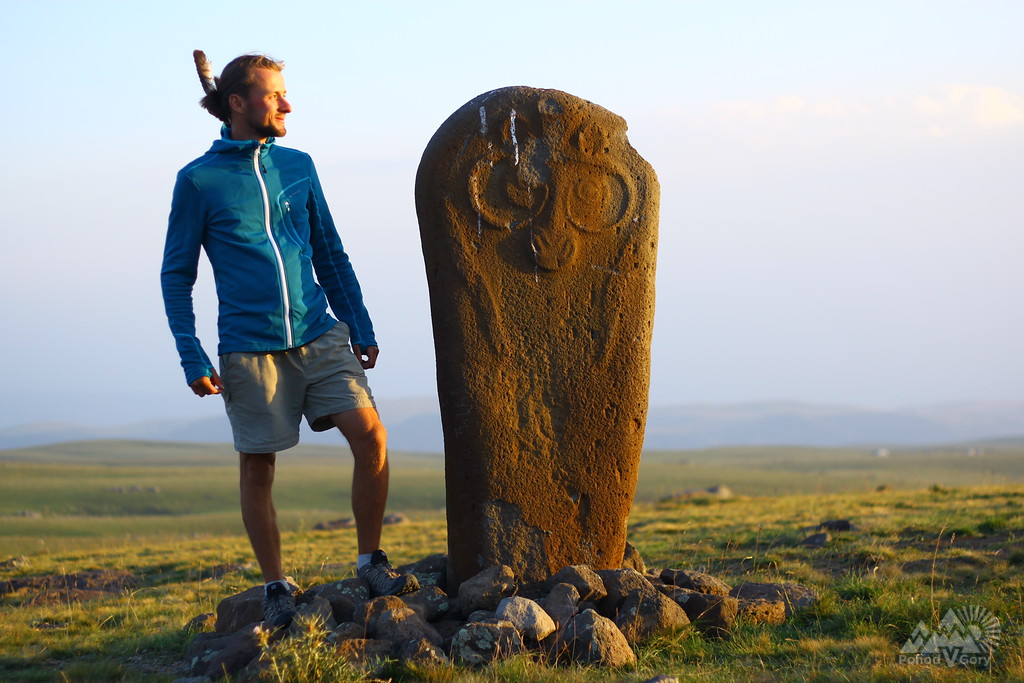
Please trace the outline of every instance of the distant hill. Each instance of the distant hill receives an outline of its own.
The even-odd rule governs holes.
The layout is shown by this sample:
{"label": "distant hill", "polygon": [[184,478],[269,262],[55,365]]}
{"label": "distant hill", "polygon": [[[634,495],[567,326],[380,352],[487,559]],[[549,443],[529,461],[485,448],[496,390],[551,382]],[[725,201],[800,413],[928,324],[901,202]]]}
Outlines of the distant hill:
{"label": "distant hill", "polygon": [[[875,410],[780,401],[714,405],[699,404],[650,408],[646,436],[646,448],[673,450],[748,445],[861,446],[903,446],[1024,437],[1024,402],[977,402],[891,410]],[[27,424],[0,430],[0,449],[94,439],[138,439],[181,442],[230,442],[230,430],[224,416],[210,418],[154,420],[114,426],[94,427],[64,422]],[[439,452],[444,448],[437,399],[416,398],[381,402],[380,411],[388,429],[390,446],[398,451]],[[313,434],[303,427],[303,442],[314,444],[337,444],[339,437],[334,433]]]}

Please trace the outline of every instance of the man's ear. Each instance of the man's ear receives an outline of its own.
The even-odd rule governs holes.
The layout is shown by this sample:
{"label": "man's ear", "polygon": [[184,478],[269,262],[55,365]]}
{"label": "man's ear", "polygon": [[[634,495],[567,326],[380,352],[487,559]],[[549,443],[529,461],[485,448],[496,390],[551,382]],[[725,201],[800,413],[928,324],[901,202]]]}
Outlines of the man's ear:
{"label": "man's ear", "polygon": [[245,112],[246,103],[243,97],[240,94],[234,93],[229,96],[229,106],[232,111],[233,112],[241,114]]}

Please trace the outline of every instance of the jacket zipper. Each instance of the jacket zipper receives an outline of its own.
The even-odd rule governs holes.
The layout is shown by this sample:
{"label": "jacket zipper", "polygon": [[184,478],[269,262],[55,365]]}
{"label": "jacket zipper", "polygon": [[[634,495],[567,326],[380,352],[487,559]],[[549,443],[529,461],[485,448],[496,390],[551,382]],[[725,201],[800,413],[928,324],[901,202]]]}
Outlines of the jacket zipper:
{"label": "jacket zipper", "polygon": [[285,337],[288,348],[293,348],[293,331],[290,316],[290,299],[284,262],[279,245],[273,234],[271,224],[271,212],[268,194],[261,170],[260,157],[260,147],[256,146],[253,155],[253,169],[261,189],[264,211],[264,228],[277,260],[283,300]]}

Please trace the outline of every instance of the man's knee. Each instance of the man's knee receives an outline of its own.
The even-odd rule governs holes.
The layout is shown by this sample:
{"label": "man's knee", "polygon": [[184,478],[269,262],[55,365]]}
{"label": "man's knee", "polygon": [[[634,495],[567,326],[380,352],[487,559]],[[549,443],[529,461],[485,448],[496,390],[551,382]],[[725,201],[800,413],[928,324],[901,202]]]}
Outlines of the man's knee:
{"label": "man's knee", "polygon": [[387,434],[376,410],[371,408],[348,411],[331,416],[332,420],[353,448],[366,448],[383,450],[386,444]]}
{"label": "man's knee", "polygon": [[247,453],[240,453],[240,487],[268,487],[272,485],[274,478],[276,458],[276,453],[251,454]]}

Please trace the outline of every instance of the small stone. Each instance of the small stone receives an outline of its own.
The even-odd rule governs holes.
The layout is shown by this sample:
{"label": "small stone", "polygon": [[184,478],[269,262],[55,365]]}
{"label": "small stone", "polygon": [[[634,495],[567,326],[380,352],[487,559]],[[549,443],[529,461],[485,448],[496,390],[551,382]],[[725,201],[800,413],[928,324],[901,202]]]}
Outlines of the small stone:
{"label": "small stone", "polygon": [[781,625],[786,621],[786,608],[784,603],[777,600],[755,599],[739,599],[738,616],[749,623],[756,624]]}
{"label": "small stone", "polygon": [[408,519],[405,515],[394,513],[384,516],[382,521],[383,525],[396,525],[408,523]]}
{"label": "small stone", "polygon": [[367,633],[372,636],[376,629],[376,623],[381,614],[388,610],[397,608],[408,609],[406,603],[396,596],[380,596],[364,603],[358,606],[355,611],[353,621],[363,624]]}
{"label": "small stone", "polygon": [[646,566],[644,561],[639,552],[630,542],[625,543],[625,550],[622,564],[622,568],[627,569],[633,569],[642,574],[646,572]]}
{"label": "small stone", "polygon": [[667,569],[662,571],[661,577],[664,582],[699,592],[717,595],[729,595],[731,588],[728,584],[710,575],[701,572],[686,570],[677,570]]}
{"label": "small stone", "polygon": [[607,595],[597,602],[598,611],[601,615],[614,620],[618,611],[630,593],[636,590],[654,590],[652,584],[639,572],[633,569],[611,569],[596,571],[607,590]]}
{"label": "small stone", "polygon": [[667,585],[662,587],[662,592],[672,599],[683,608],[690,620],[704,636],[715,638],[721,638],[730,634],[737,618],[739,606],[739,601],[734,597],[705,594],[674,586]]}
{"label": "small stone", "polygon": [[429,668],[450,665],[450,659],[439,646],[424,638],[405,641],[398,649],[398,658],[404,662],[423,668]]}
{"label": "small stone", "polygon": [[363,625],[353,622],[344,622],[337,625],[328,636],[329,642],[342,642],[340,641],[366,637],[366,631]]}
{"label": "small stone", "polygon": [[835,520],[828,520],[821,523],[818,527],[819,530],[836,532],[859,531],[860,529],[848,519],[837,519]]}
{"label": "small stone", "polygon": [[205,669],[201,673],[212,678],[218,678],[226,674],[231,675],[239,671],[260,654],[260,648],[258,642],[258,628],[253,628],[239,631],[229,636],[221,650],[211,657]]}
{"label": "small stone", "polygon": [[340,519],[316,523],[313,527],[314,530],[333,530],[351,528],[355,528],[356,524],[354,518],[342,518]]}
{"label": "small stone", "polygon": [[498,619],[510,622],[523,637],[535,641],[541,641],[556,630],[555,622],[536,602],[522,597],[515,596],[504,599],[499,605],[495,615]]}
{"label": "small stone", "polygon": [[657,634],[688,626],[690,622],[684,610],[676,602],[653,588],[632,591],[619,610],[615,623],[629,643],[637,643]]}
{"label": "small stone", "polygon": [[664,674],[660,674],[643,682],[644,683],[679,683],[679,679],[674,676]]}
{"label": "small stone", "polygon": [[370,633],[373,637],[388,640],[395,643],[398,648],[404,643],[411,640],[425,639],[436,645],[442,645],[443,639],[439,633],[410,608],[404,607],[386,610],[376,619],[375,630]]}
{"label": "small stone", "polygon": [[438,553],[427,557],[415,562],[399,566],[396,570],[401,574],[416,573],[443,573],[447,571],[448,557],[445,553]]}
{"label": "small stone", "polygon": [[327,600],[331,605],[336,622],[354,621],[354,613],[357,605],[366,602],[370,598],[363,581],[353,582],[347,580],[340,582],[334,582],[314,586],[307,590],[304,595],[314,598],[322,598]]}
{"label": "small stone", "polygon": [[809,536],[800,541],[799,545],[804,547],[821,548],[825,547],[831,540],[830,534],[826,532],[821,532]]}
{"label": "small stone", "polygon": [[521,637],[512,624],[506,621],[498,621],[494,623],[476,622],[467,624],[455,634],[451,645],[453,658],[470,665],[482,665],[520,653],[525,649]]}
{"label": "small stone", "polygon": [[360,638],[344,640],[338,643],[335,651],[337,655],[353,664],[364,666],[374,665],[390,658],[394,651],[394,646],[390,641]]}
{"label": "small stone", "polygon": [[559,629],[563,628],[579,612],[578,605],[580,598],[578,590],[571,584],[562,583],[553,586],[543,606],[545,610],[553,620]]}
{"label": "small stone", "polygon": [[313,599],[300,602],[296,609],[296,615],[289,628],[290,634],[298,634],[303,632],[311,626],[318,625],[328,631],[332,630],[338,625],[334,617],[332,605],[329,601],[321,597],[314,597]]}
{"label": "small stone", "polygon": [[496,610],[477,610],[466,616],[465,623],[484,622],[496,619]]}
{"label": "small stone", "polygon": [[204,675],[209,666],[209,662],[223,650],[229,641],[233,638],[235,634],[226,634],[210,632],[198,634],[189,644],[186,649],[185,656],[186,669],[188,674],[193,676]]}
{"label": "small stone", "polygon": [[635,664],[636,657],[625,637],[612,621],[591,610],[586,610],[569,621],[560,633],[560,641],[565,652],[572,661],[581,664],[595,664],[611,667],[617,667]]}
{"label": "small stone", "polygon": [[458,593],[460,609],[465,615],[481,609],[495,610],[502,599],[515,593],[515,578],[511,568],[504,565],[497,565],[487,569],[468,579],[459,586]]}
{"label": "small stone", "polygon": [[399,596],[409,607],[415,611],[425,620],[429,622],[438,620],[449,611],[450,606],[449,599],[446,593],[436,586],[422,586],[419,590]]}
{"label": "small stone", "polygon": [[184,628],[185,632],[205,632],[211,630],[215,627],[216,617],[216,613],[205,613],[192,618]]}
{"label": "small stone", "polygon": [[734,588],[730,593],[733,597],[744,599],[761,599],[782,601],[785,606],[786,617],[792,616],[795,612],[814,605],[818,602],[818,594],[812,589],[794,583],[762,583],[748,582]]}
{"label": "small stone", "polygon": [[596,602],[607,595],[607,591],[600,576],[587,565],[571,565],[563,568],[550,577],[546,583],[550,588],[560,583],[567,583],[575,586],[582,600],[591,600]]}
{"label": "small stone", "polygon": [[265,590],[263,586],[256,586],[241,593],[225,598],[218,603],[215,629],[219,633],[232,633],[263,621],[263,600],[265,596]]}

